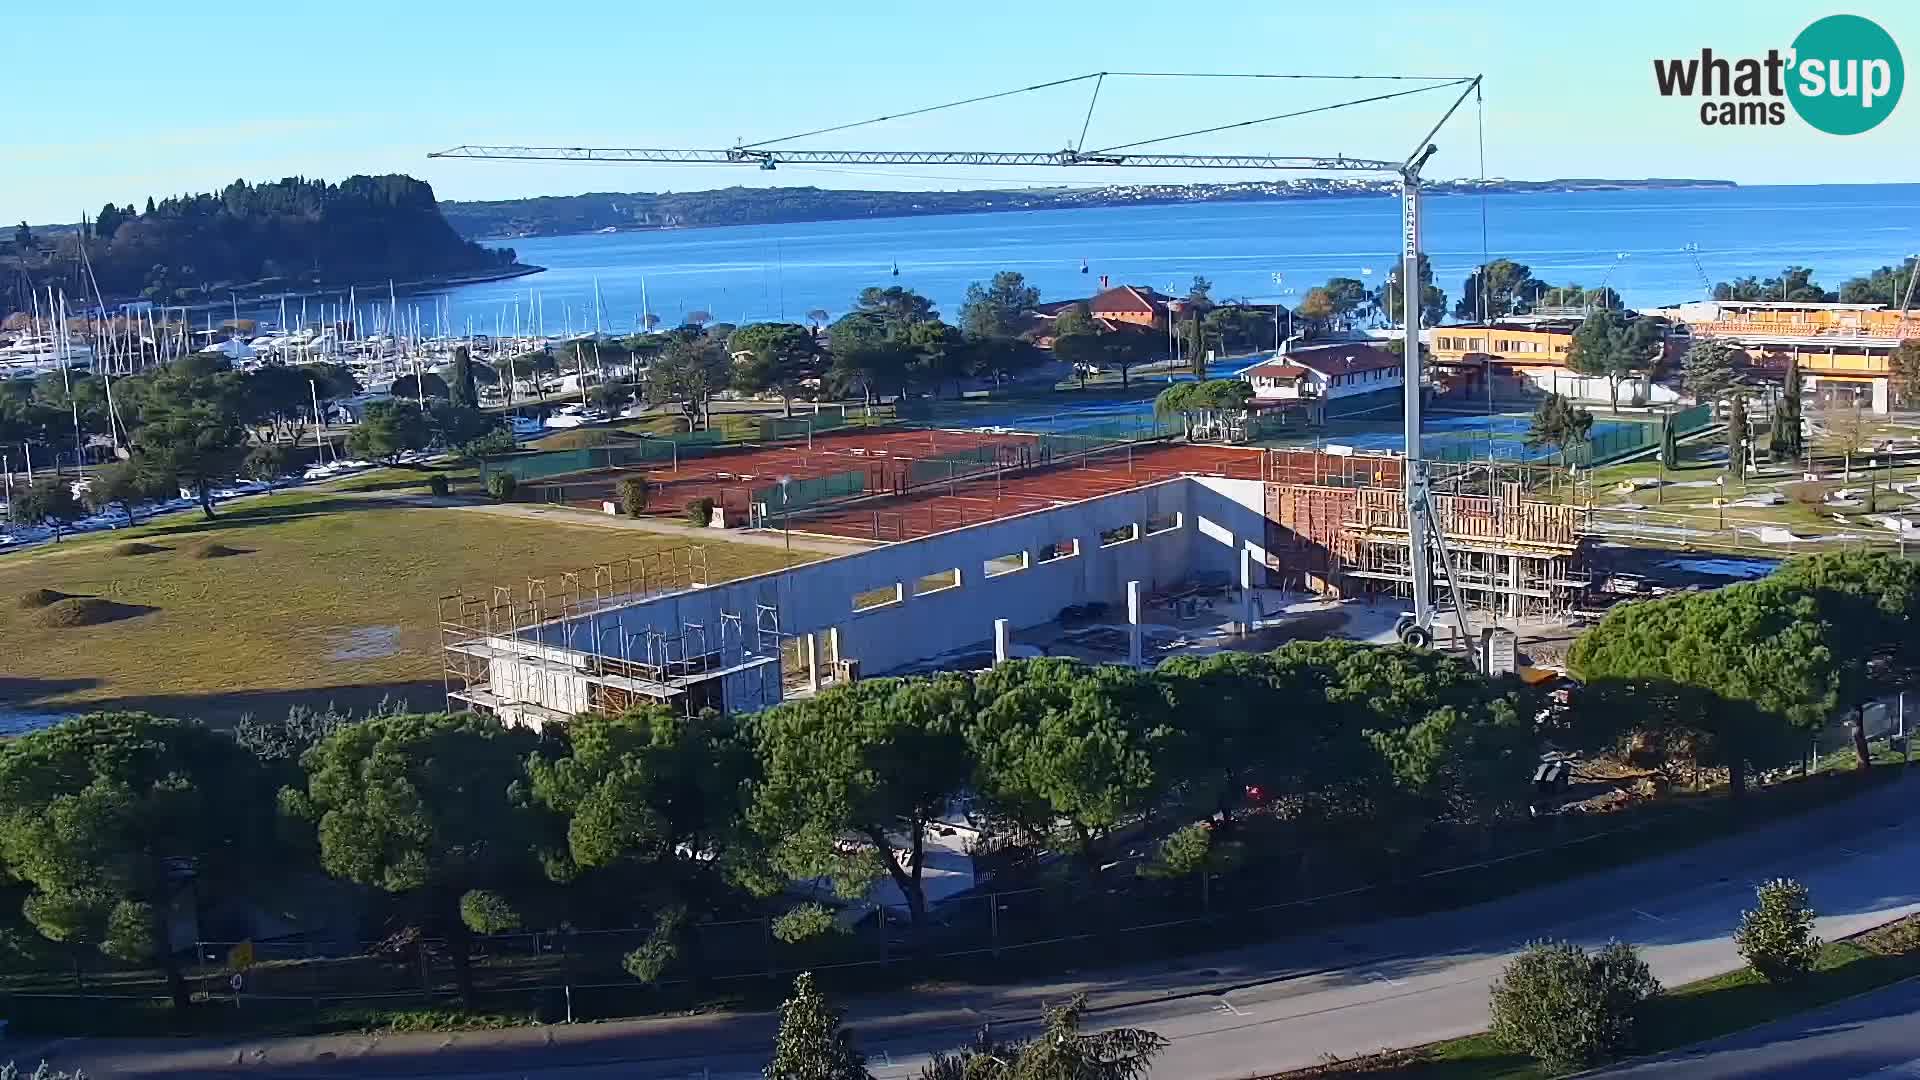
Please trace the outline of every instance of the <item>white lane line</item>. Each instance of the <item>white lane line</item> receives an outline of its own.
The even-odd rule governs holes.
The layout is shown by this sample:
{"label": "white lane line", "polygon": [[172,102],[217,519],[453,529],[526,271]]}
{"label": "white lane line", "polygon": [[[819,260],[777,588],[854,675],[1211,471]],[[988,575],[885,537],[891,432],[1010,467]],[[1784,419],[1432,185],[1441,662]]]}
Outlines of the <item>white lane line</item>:
{"label": "white lane line", "polygon": [[1219,1000],[1219,1004],[1213,1007],[1213,1011],[1217,1011],[1224,1012],[1237,1017],[1244,1017],[1246,1014],[1237,1009],[1228,999],[1223,996]]}
{"label": "white lane line", "polygon": [[1636,908],[1632,910],[1634,914],[1644,919],[1655,922],[1667,922],[1667,918],[1655,915],[1641,909]]}
{"label": "white lane line", "polygon": [[1402,987],[1404,983],[1391,978],[1379,972],[1368,972],[1369,977],[1383,982],[1392,987]]}

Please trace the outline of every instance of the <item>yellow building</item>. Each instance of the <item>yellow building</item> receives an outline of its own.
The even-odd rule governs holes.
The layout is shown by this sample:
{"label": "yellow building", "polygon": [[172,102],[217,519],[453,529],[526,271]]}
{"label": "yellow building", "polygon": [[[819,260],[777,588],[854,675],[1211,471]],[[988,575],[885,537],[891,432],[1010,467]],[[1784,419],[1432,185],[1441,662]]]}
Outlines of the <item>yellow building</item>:
{"label": "yellow building", "polygon": [[1574,328],[1571,324],[1544,324],[1533,326],[1495,324],[1483,326],[1443,326],[1434,329],[1429,336],[1428,349],[1434,362],[1461,361],[1477,364],[1487,359],[1519,366],[1566,366]]}

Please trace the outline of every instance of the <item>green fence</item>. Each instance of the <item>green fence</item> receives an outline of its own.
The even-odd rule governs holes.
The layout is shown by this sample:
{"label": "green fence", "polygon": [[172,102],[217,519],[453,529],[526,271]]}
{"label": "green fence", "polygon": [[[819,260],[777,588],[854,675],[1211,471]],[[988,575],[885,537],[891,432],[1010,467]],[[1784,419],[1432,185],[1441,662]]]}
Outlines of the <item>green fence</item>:
{"label": "green fence", "polygon": [[1702,404],[1671,414],[1668,421],[1675,431],[1676,436],[1684,436],[1708,427],[1715,422],[1713,406],[1709,404]]}
{"label": "green fence", "polygon": [[858,497],[865,493],[867,473],[863,470],[835,473],[823,476],[789,480],[785,485],[776,484],[752,490],[750,497],[752,503],[766,508],[766,513],[774,517],[825,502]]}
{"label": "green fence", "polygon": [[[1427,433],[1422,436],[1421,453],[1428,461],[1462,463],[1494,458],[1519,460],[1550,459],[1588,468],[1658,447],[1662,436],[1662,423],[1657,420],[1649,422],[1631,421],[1613,423],[1578,444],[1568,446],[1563,453],[1549,447],[1527,444],[1525,432],[1493,433],[1474,431]],[[1699,405],[1667,414],[1664,422],[1672,427],[1677,438],[1690,435],[1712,425],[1716,420],[1711,405]]]}

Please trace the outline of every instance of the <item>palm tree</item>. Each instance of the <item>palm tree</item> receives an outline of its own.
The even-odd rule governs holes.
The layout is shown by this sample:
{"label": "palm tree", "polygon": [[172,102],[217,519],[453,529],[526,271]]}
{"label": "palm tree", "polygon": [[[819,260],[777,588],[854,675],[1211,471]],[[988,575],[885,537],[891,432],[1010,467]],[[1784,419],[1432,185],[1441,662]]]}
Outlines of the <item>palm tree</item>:
{"label": "palm tree", "polygon": [[1087,1005],[1083,994],[1067,1004],[1046,1009],[1044,1030],[1032,1041],[999,1043],[983,1028],[972,1045],[949,1054],[936,1054],[920,1074],[921,1080],[1138,1080],[1148,1074],[1151,1060],[1168,1045],[1167,1039],[1152,1031],[1135,1028],[1120,1028],[1084,1034],[1079,1027]]}

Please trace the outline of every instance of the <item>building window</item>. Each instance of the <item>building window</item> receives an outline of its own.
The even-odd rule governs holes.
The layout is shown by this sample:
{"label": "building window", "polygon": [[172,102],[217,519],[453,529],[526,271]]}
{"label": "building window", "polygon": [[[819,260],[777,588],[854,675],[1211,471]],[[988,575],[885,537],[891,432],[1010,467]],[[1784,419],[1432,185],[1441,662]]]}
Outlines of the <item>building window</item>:
{"label": "building window", "polygon": [[1041,548],[1038,553],[1038,562],[1044,564],[1071,558],[1076,556],[1079,552],[1079,544],[1077,538],[1066,538],[1054,542]]}
{"label": "building window", "polygon": [[1029,552],[1021,551],[984,560],[983,574],[987,579],[1026,570],[1030,563]]}
{"label": "building window", "polygon": [[913,596],[924,596],[957,588],[961,585],[961,573],[958,567],[923,576],[915,581]]}
{"label": "building window", "polygon": [[1178,512],[1168,514],[1150,515],[1145,523],[1145,535],[1153,536],[1181,529],[1183,522],[1183,516]]}
{"label": "building window", "polygon": [[1103,531],[1100,535],[1100,546],[1104,548],[1116,546],[1131,542],[1139,538],[1139,527],[1137,523],[1129,523],[1113,529]]}
{"label": "building window", "polygon": [[900,603],[904,597],[901,583],[896,583],[858,593],[853,596],[852,601],[853,610],[857,613],[878,609]]}

